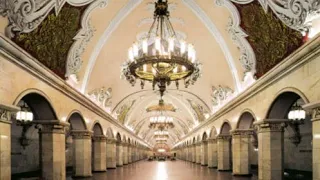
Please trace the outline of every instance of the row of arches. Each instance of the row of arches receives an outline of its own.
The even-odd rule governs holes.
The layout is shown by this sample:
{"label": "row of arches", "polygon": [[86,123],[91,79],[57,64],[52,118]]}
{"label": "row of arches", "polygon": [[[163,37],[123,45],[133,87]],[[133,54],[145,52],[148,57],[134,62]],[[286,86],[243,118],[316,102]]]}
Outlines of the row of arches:
{"label": "row of arches", "polygon": [[[253,111],[246,109],[240,114],[238,119],[233,128],[231,123],[227,120],[223,121],[220,127],[214,126],[186,140],[175,149],[187,149],[188,153],[184,152],[184,158],[188,155],[188,160],[193,162],[218,168],[220,170],[233,170],[234,174],[246,175],[252,173],[251,167],[258,167],[259,171],[259,177],[265,175],[267,170],[270,174],[277,172],[279,178],[286,176],[293,178],[297,176],[308,178],[312,178],[312,129],[311,118],[308,114],[305,119],[300,122],[295,122],[289,119],[288,115],[294,106],[302,106],[310,102],[300,91],[282,91],[271,103],[264,120],[257,119]],[[270,166],[266,168],[265,164],[272,163],[267,161],[277,162],[279,165],[277,170]],[[249,168],[243,168],[243,157],[247,157]],[[243,156],[244,151],[249,154]],[[269,155],[265,154],[269,151]],[[274,157],[277,157],[276,161]]]}

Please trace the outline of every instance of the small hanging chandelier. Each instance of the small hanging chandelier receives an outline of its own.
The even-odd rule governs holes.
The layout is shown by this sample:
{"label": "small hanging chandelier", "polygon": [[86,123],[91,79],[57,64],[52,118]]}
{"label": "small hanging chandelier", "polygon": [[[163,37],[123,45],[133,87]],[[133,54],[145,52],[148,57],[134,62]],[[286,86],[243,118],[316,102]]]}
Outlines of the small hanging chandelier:
{"label": "small hanging chandelier", "polygon": [[157,129],[161,130],[161,131],[165,129],[174,128],[173,117],[166,116],[162,115],[159,116],[151,117],[150,120],[149,128],[153,129]]}
{"label": "small hanging chandelier", "polygon": [[160,130],[155,132],[154,133],[154,138],[169,138],[169,132],[167,131]]}
{"label": "small hanging chandelier", "polygon": [[174,81],[178,89],[179,85],[179,80],[184,80],[184,84],[186,88],[191,84],[194,84],[201,75],[201,64],[197,61],[194,47],[191,43],[187,45],[185,41],[178,39],[169,18],[168,4],[168,0],[158,0],[155,4],[154,19],[153,23],[146,38],[140,42],[134,43],[132,47],[129,48],[128,59],[122,66],[121,71],[121,77],[126,79],[133,87],[139,78],[141,82],[140,85],[143,90],[146,81],[151,82],[154,90],[157,85],[160,92],[160,96],[162,97],[167,87]]}

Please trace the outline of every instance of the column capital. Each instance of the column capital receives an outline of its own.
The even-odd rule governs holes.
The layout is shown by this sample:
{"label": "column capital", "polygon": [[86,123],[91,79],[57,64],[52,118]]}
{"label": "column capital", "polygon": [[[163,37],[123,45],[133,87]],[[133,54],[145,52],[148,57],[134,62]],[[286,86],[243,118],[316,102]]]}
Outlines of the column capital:
{"label": "column capital", "polygon": [[265,120],[254,123],[254,124],[258,129],[258,133],[265,132],[275,132],[284,131],[284,126],[285,128],[290,121],[291,120],[285,119],[265,119]]}
{"label": "column capital", "polygon": [[93,133],[92,131],[86,130],[73,130],[72,129],[71,134],[74,139],[91,139],[91,137]]}
{"label": "column capital", "polygon": [[106,143],[109,144],[115,144],[116,143],[116,139],[112,138],[106,138]]}
{"label": "column capital", "polygon": [[65,134],[65,130],[67,126],[68,128],[70,125],[69,123],[56,120],[41,120],[37,121],[33,121],[32,123],[41,126],[38,128],[42,130],[40,131],[42,134],[49,133]]}
{"label": "column capital", "polygon": [[208,143],[216,143],[216,140],[218,139],[214,138],[210,138],[206,141],[208,141]]}
{"label": "column capital", "polygon": [[208,144],[208,140],[203,140],[202,139],[201,144],[205,144],[203,145]]}
{"label": "column capital", "polygon": [[232,130],[231,132],[232,136],[249,136],[253,135],[254,131],[253,129],[235,129],[237,130]]}
{"label": "column capital", "polygon": [[217,136],[217,140],[221,139],[224,140],[230,140],[231,139],[231,135],[221,134]]}
{"label": "column capital", "polygon": [[13,114],[18,111],[20,110],[20,108],[15,106],[9,105],[0,104],[0,122],[5,123],[11,123],[11,119],[12,115]]}
{"label": "column capital", "polygon": [[96,142],[106,142],[107,139],[106,136],[102,135],[93,135],[92,138],[93,141]]}
{"label": "column capital", "polygon": [[307,112],[309,114],[312,116],[312,121],[320,121],[320,101],[316,102],[303,105],[303,107]]}

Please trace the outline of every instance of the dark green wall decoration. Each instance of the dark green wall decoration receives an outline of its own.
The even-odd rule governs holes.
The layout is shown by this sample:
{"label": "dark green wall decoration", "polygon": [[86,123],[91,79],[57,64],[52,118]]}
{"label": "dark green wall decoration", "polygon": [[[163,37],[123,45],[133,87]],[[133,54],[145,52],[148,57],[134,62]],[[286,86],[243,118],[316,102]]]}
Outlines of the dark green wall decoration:
{"label": "dark green wall decoration", "polygon": [[42,23],[39,27],[30,33],[24,34],[26,33],[17,34],[12,40],[51,70],[65,80],[66,64],[67,58],[69,50],[74,42],[73,39],[81,27],[81,18],[86,6],[80,7],[74,7],[70,5],[66,4],[61,10],[57,17],[53,10]]}
{"label": "dark green wall decoration", "polygon": [[256,76],[259,78],[280,62],[286,57],[303,44],[303,37],[300,32],[295,30],[291,29],[281,22],[281,20],[276,17],[270,9],[267,14],[263,9],[260,4],[256,1],[245,5],[235,4],[239,11],[241,18],[241,26],[244,30],[249,36],[247,38],[253,49],[255,53],[256,57]]}

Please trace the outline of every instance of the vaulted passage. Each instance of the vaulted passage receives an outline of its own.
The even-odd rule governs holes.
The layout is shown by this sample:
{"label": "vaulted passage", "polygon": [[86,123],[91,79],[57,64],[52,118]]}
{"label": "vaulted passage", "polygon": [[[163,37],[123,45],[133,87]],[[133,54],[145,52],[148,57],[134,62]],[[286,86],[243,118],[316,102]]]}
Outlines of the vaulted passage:
{"label": "vaulted passage", "polygon": [[206,179],[229,180],[320,180],[320,0],[0,0],[0,180],[21,179],[60,180],[84,178],[90,179],[131,180],[199,180]]}

